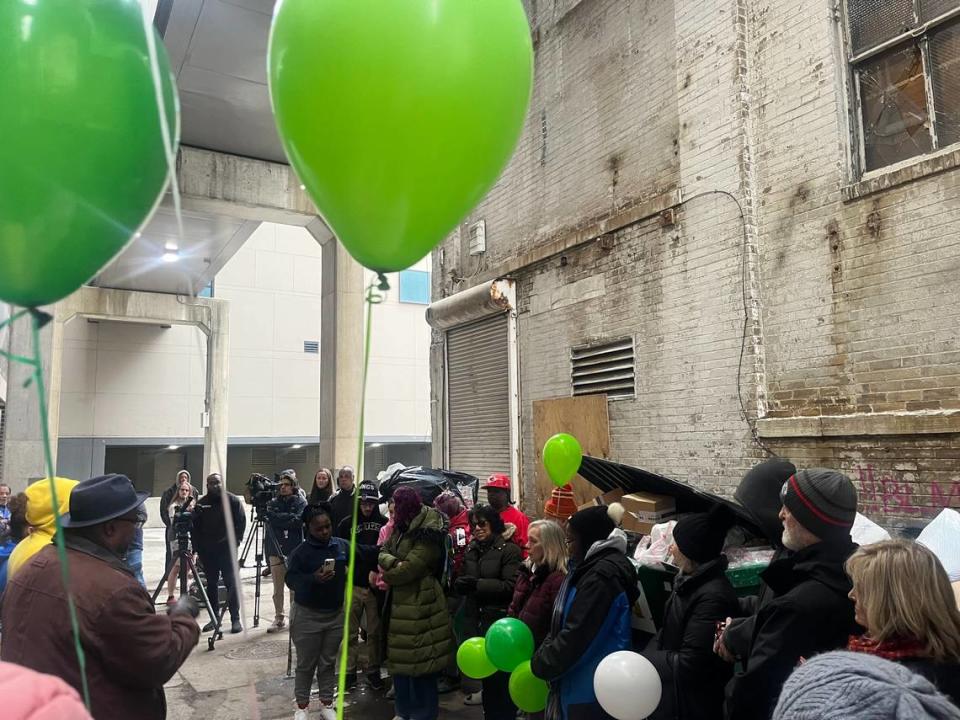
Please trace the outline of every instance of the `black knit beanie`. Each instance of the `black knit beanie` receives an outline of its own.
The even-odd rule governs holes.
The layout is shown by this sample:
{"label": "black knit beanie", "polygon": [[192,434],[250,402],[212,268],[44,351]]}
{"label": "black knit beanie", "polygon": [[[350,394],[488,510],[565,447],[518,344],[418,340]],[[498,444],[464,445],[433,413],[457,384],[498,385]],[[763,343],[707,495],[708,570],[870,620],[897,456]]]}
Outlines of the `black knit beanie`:
{"label": "black knit beanie", "polygon": [[679,520],[673,530],[673,539],[682,554],[697,563],[705,563],[716,559],[722,552],[727,534],[734,521],[734,514],[725,504],[719,503],[706,513],[697,513],[686,515]]}
{"label": "black knit beanie", "polygon": [[607,506],[594,506],[579,511],[570,517],[568,524],[569,531],[578,537],[585,553],[595,542],[607,539],[616,526],[614,520],[610,517]]}
{"label": "black knit beanie", "polygon": [[822,540],[848,539],[857,513],[857,491],[852,481],[846,476],[835,470],[819,468],[814,468],[801,471],[790,477],[784,485],[781,496],[783,504],[802,526]]}

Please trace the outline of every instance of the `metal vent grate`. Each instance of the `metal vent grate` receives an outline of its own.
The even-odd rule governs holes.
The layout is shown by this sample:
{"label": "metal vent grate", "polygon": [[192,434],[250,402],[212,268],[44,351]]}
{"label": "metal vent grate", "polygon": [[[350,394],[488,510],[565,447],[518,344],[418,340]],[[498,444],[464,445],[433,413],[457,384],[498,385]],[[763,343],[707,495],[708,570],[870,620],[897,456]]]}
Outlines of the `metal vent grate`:
{"label": "metal vent grate", "polygon": [[626,397],[635,395],[635,356],[633,338],[626,338],[599,345],[573,349],[571,353],[573,395],[606,394],[610,397]]}
{"label": "metal vent grate", "polygon": [[283,453],[282,463],[291,464],[305,464],[307,459],[307,451],[303,448],[297,448],[295,449],[289,449]]}
{"label": "metal vent grate", "polygon": [[276,464],[276,453],[274,447],[256,447],[252,449],[251,458],[251,465],[253,469],[258,472],[271,472],[274,468]]}
{"label": "metal vent grate", "polygon": [[319,341],[305,340],[303,344],[304,353],[317,354],[319,353]]}
{"label": "metal vent grate", "polygon": [[483,254],[486,250],[485,225],[485,221],[482,220],[475,223],[469,227],[469,255],[474,256]]}

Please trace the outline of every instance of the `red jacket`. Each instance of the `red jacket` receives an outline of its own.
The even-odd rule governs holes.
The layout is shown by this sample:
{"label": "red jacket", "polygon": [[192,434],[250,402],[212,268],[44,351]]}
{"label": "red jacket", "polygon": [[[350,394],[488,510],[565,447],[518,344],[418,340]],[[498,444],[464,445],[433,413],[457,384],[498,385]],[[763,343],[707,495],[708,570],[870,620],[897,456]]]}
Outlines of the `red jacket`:
{"label": "red jacket", "polygon": [[469,511],[464,509],[461,513],[450,519],[450,525],[449,532],[452,541],[453,557],[453,576],[451,580],[460,576],[465,552],[472,538],[469,521]]}
{"label": "red jacket", "polygon": [[508,507],[500,512],[501,517],[505,523],[511,524],[515,527],[515,531],[510,539],[521,548],[522,559],[526,559],[527,555],[528,529],[530,521],[525,514],[513,505],[508,505]]}
{"label": "red jacket", "polygon": [[509,607],[508,616],[518,618],[531,628],[537,648],[543,642],[550,630],[554,602],[562,584],[565,575],[559,571],[547,572],[547,568],[541,567],[534,574],[525,563],[518,573],[513,598]]}

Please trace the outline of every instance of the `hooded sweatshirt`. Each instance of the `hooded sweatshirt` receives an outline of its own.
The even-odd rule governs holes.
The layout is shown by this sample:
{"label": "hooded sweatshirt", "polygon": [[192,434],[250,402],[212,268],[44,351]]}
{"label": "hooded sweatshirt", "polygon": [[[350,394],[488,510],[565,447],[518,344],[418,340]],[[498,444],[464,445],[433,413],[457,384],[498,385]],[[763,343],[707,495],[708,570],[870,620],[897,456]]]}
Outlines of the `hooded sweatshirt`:
{"label": "hooded sweatshirt", "polygon": [[[50,544],[56,531],[51,488],[49,480],[41,480],[30,485],[25,492],[27,499],[26,521],[33,531],[19,543],[13,551],[7,563],[8,580],[13,578],[18,569],[42,548]],[[69,511],[70,494],[77,481],[64,478],[54,478],[60,515]]]}

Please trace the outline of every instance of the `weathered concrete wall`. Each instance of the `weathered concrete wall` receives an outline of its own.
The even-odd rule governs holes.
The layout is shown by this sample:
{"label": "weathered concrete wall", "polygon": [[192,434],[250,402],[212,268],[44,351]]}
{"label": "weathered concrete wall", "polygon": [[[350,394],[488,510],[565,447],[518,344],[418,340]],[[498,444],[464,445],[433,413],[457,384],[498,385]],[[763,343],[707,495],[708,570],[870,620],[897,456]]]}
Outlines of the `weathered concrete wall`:
{"label": "weathered concrete wall", "polygon": [[[480,259],[467,256],[466,238],[451,237],[435,257],[434,298],[457,292],[499,273],[518,279],[525,485],[533,481],[531,401],[571,394],[569,351],[578,345],[632,334],[637,346],[637,397],[609,403],[613,458],[720,491],[732,490],[745,468],[765,455],[741,414],[741,400],[764,445],[805,465],[839,466],[857,480],[866,509],[889,523],[933,514],[939,506],[960,505],[960,454],[954,450],[960,423],[960,335],[955,328],[959,306],[952,281],[960,267],[960,175],[951,156],[884,173],[868,182],[853,182],[842,36],[830,6],[817,0],[676,0],[672,2],[629,0],[529,1],[537,48],[536,88],[527,128],[509,170],[469,220],[486,220],[488,253]],[[676,192],[677,223],[663,227],[657,215],[618,227],[626,208]],[[586,234],[582,228],[600,221],[600,229]],[[619,229],[604,236],[603,221]]]}

